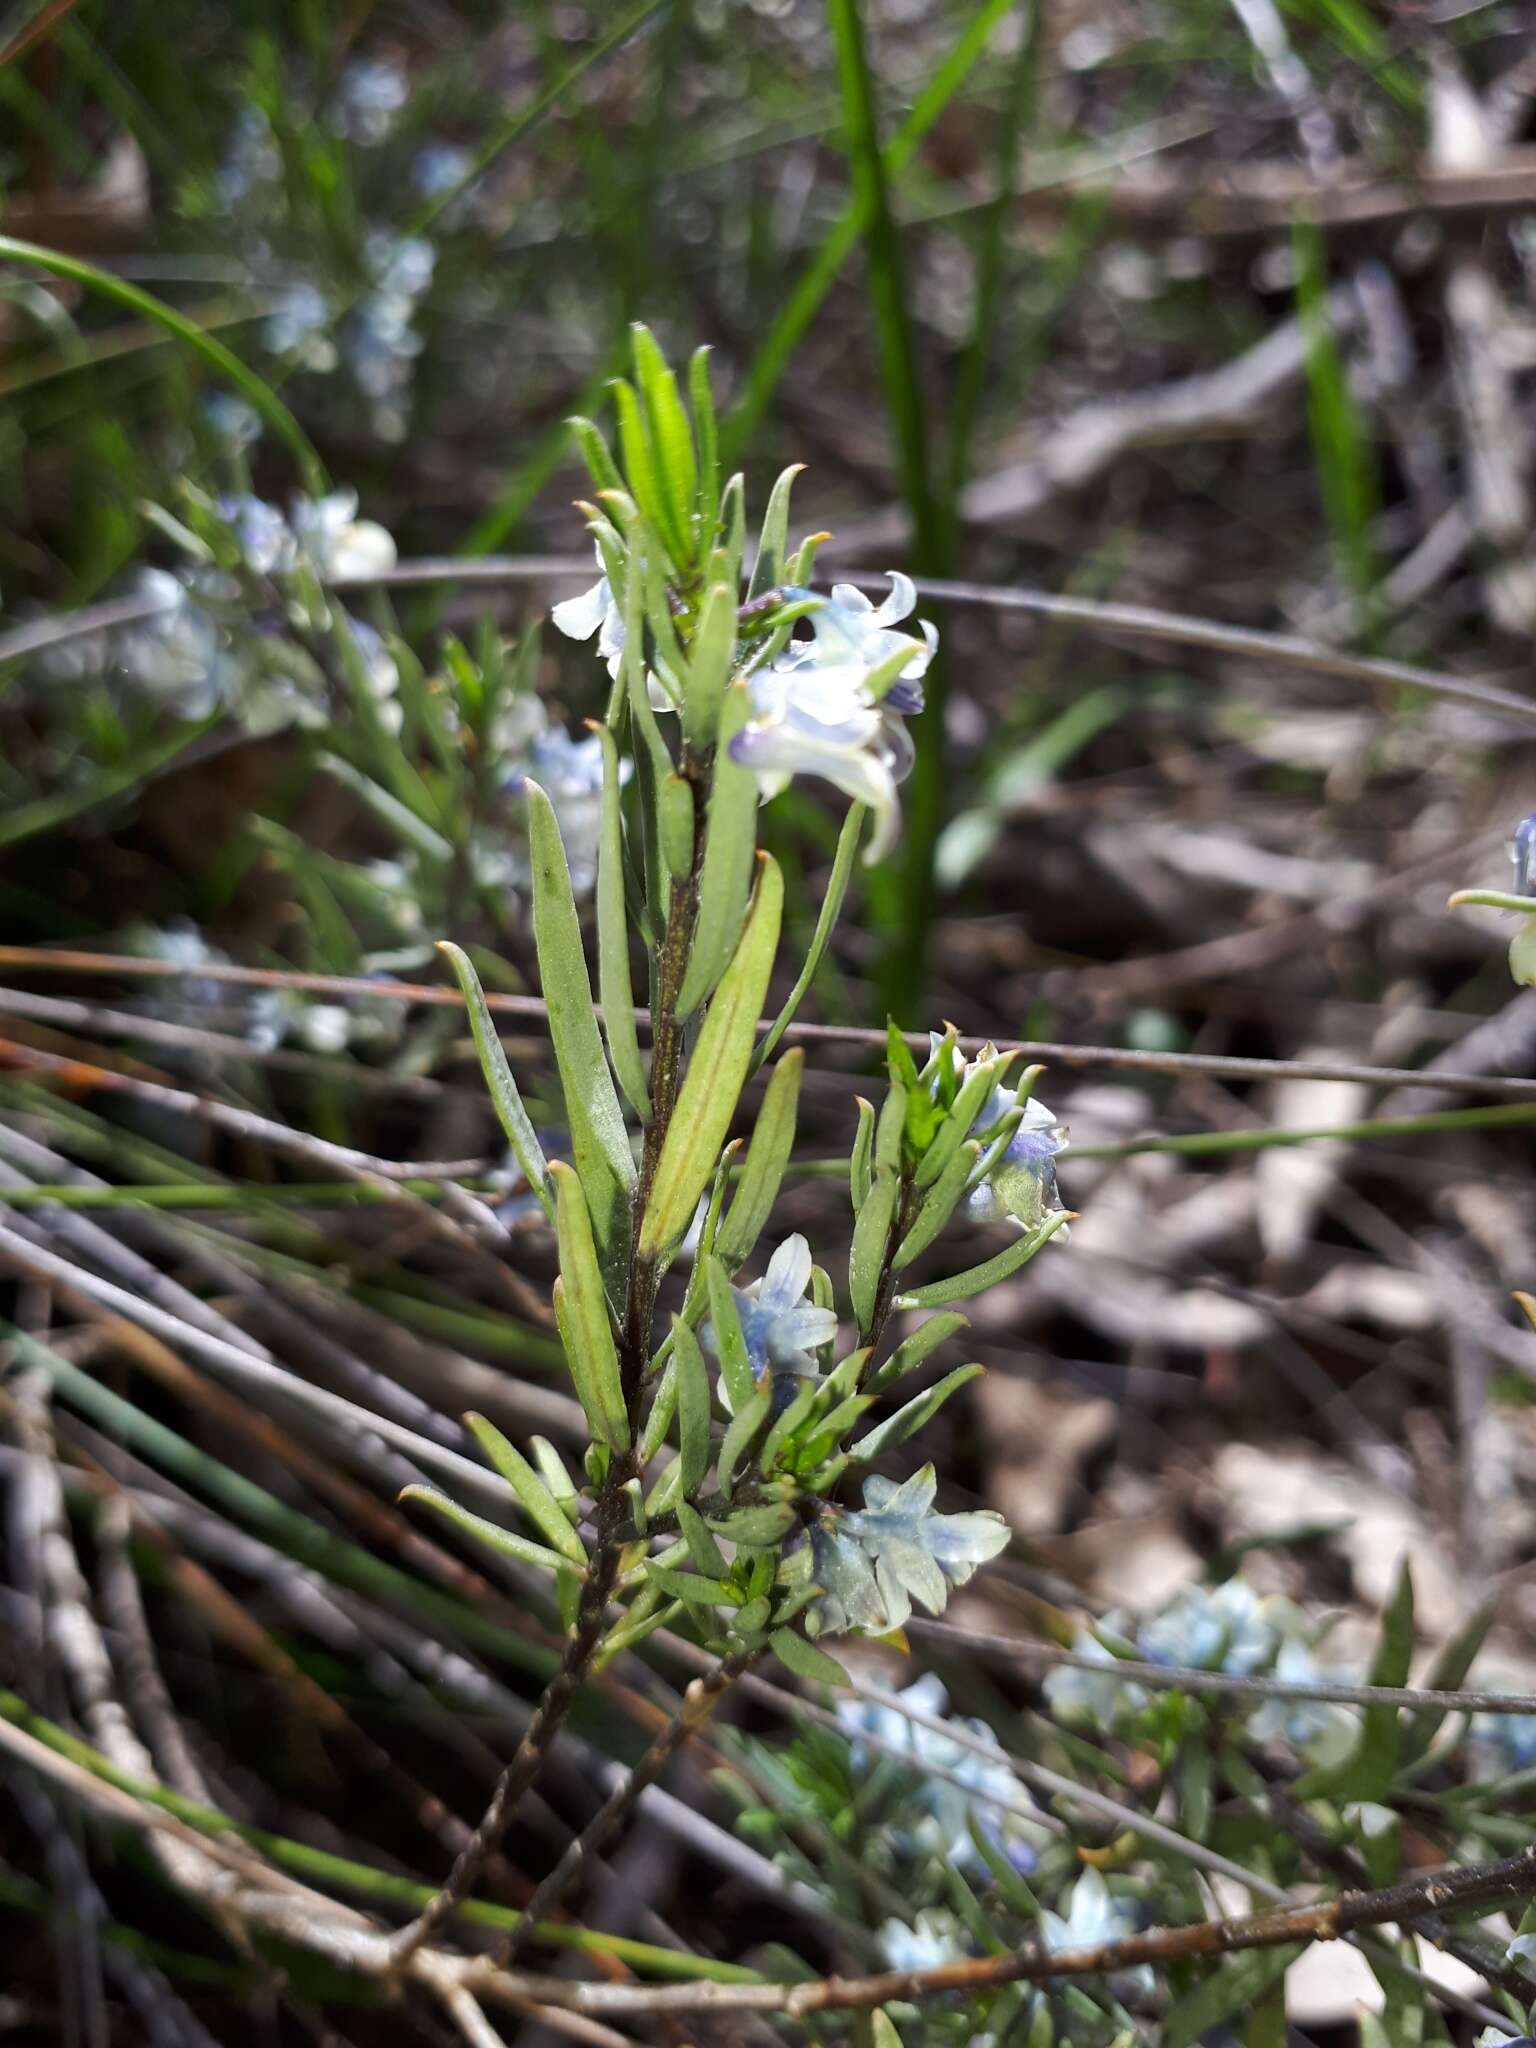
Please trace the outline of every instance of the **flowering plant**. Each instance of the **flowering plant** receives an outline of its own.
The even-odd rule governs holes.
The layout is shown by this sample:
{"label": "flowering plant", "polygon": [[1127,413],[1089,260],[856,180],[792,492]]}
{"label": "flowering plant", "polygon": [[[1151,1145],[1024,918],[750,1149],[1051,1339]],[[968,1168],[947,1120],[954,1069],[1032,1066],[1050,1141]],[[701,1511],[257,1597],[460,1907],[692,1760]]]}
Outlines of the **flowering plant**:
{"label": "flowering plant", "polygon": [[[605,715],[580,747],[595,773],[595,1000],[576,896],[588,850],[548,781],[570,769],[573,745],[531,750],[519,785],[527,802],[534,939],[569,1137],[547,1147],[535,1131],[467,952],[445,940],[502,1127],[558,1245],[554,1311],[591,1442],[578,1472],[537,1441],[526,1455],[480,1418],[471,1420],[520,1526],[492,1522],[435,1489],[411,1488],[417,1501],[553,1580],[568,1633],[561,1668],[476,1840],[482,1856],[505,1827],[580,1679],[656,1630],[682,1630],[714,1660],[631,1780],[630,1799],[734,1679],[770,1652],[802,1680],[842,1684],[827,1639],[898,1631],[916,1606],[934,1615],[1009,1538],[995,1512],[943,1510],[931,1463],[896,1477],[886,1468],[979,1366],[963,1365],[909,1393],[905,1384],[966,1320],[952,1305],[1018,1272],[1065,1222],[1052,1170],[1062,1137],[1012,1056],[988,1046],[967,1060],[953,1030],[932,1037],[923,1064],[893,1028],[882,1103],[852,1102],[847,1268],[793,1234],[747,1279],[793,1157],[803,1053],[779,1048],[826,948],[868,822],[867,859],[879,858],[899,830],[898,784],[912,756],[903,721],[919,707],[936,631],[903,632],[916,592],[899,573],[879,605],[845,584],[823,599],[808,586],[816,540],[788,545],[791,469],[775,485],[749,563],[743,479],[720,480],[705,354],[689,371],[689,406],[648,331],[634,333],[634,379],[615,384],[618,454],[587,420],[574,423],[595,487],[585,511],[601,573],[593,588],[555,608],[555,626],[594,649],[608,676]],[[827,898],[806,958],[766,1034],[759,1023],[779,966],[783,886],[776,860],[759,846],[758,808],[795,775],[818,776],[851,798]],[[1016,1236],[994,1256],[934,1279],[913,1272],[959,1216],[1009,1221]],[[574,1882],[580,1855],[546,1879],[526,1917],[531,1924]],[[605,1810],[578,1848],[589,1855],[618,1821]],[[756,1075],[765,1077],[750,1128],[733,1137]],[[637,1011],[632,971],[643,957],[647,1010]],[[896,1318],[941,1309],[901,1335]]]}

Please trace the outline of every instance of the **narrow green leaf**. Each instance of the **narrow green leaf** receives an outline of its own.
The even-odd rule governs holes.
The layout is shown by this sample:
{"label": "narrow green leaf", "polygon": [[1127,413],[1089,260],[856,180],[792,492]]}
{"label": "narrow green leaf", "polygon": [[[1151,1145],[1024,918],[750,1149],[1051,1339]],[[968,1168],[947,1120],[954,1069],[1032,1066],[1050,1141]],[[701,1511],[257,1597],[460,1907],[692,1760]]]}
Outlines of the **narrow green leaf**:
{"label": "narrow green leaf", "polygon": [[308,492],[320,498],[329,487],[323,465],[311,442],[274,389],[226,346],[192,320],[134,284],[87,261],[5,235],[0,235],[0,261],[26,264],[66,278],[112,300],[170,334],[199,356],[242,395],[297,459]]}
{"label": "narrow green leaf", "polygon": [[771,1477],[778,1468],[786,1446],[794,1440],[825,1395],[825,1383],[805,1381],[783,1410],[773,1421],[760,1447],[757,1460],[759,1469],[765,1477]]}
{"label": "narrow green leaf", "polygon": [[[1391,1705],[1365,1707],[1355,1748],[1341,1763],[1313,1770],[1296,1783],[1296,1796],[1307,1799],[1322,1793],[1352,1801],[1370,1802],[1384,1800],[1397,1772],[1399,1757],[1400,1710]],[[1381,1631],[1367,1680],[1371,1685],[1398,1688],[1407,1684],[1414,1645],[1414,1594],[1409,1562],[1405,1556],[1382,1619]]]}
{"label": "narrow green leaf", "polygon": [[[694,352],[689,365],[689,387],[698,457],[697,513],[700,559],[705,559],[714,545],[719,512],[719,467],[718,428],[709,375],[709,347],[703,346]],[[738,586],[734,577],[731,585],[733,592]]]}
{"label": "narrow green leaf", "polygon": [[659,840],[662,856],[667,872],[674,882],[686,878],[692,871],[694,856],[695,804],[692,784],[680,774],[668,772],[659,785]]}
{"label": "narrow green leaf", "polygon": [[766,1088],[732,1203],[716,1242],[717,1255],[729,1274],[736,1272],[750,1255],[771,1214],[793,1146],[804,1053],[796,1047],[781,1058]]}
{"label": "narrow green leaf", "polygon": [[735,1616],[734,1631],[738,1636],[749,1637],[758,1635],[768,1624],[772,1611],[772,1604],[768,1595],[764,1594],[751,1599]]}
{"label": "narrow green leaf", "polygon": [[740,1597],[724,1580],[679,1571],[648,1560],[645,1567],[648,1577],[671,1597],[692,1605],[735,1608],[741,1605]]}
{"label": "narrow green leaf", "polygon": [[[677,1406],[678,1392],[674,1341],[669,1337],[658,1350],[657,1360],[665,1353],[665,1365],[652,1396],[650,1407],[641,1433],[637,1462],[645,1469],[659,1455],[665,1444]],[[653,1500],[651,1506],[651,1513],[659,1512]]]}
{"label": "narrow green leaf", "polygon": [[794,1505],[787,1501],[774,1501],[750,1506],[708,1518],[708,1527],[739,1547],[756,1548],[775,1546],[788,1534],[796,1519]]}
{"label": "narrow green leaf", "polygon": [[413,1484],[404,1488],[398,1497],[401,1501],[412,1500],[428,1507],[478,1541],[523,1563],[557,1573],[570,1575],[577,1569],[569,1559],[554,1550],[525,1538],[465,1508],[437,1488],[424,1484]]}
{"label": "narrow green leaf", "polygon": [[577,914],[558,824],[546,793],[532,780],[526,784],[534,891],[534,930],[544,997],[548,1005],[550,1033],[561,1078],[574,1155],[605,1274],[617,1293],[627,1264],[631,1193],[637,1176],[629,1138],[599,1036]]}
{"label": "narrow green leaf", "polygon": [[615,407],[625,486],[639,509],[669,553],[674,564],[686,566],[688,556],[684,535],[676,523],[675,509],[659,469],[657,457],[639,399],[632,385],[623,378],[614,380],[610,387]]}
{"label": "narrow green leaf", "polygon": [[784,1004],[758,1048],[754,1061],[754,1070],[764,1064],[778,1044],[818,972],[839,917],[855,863],[859,841],[869,812],[866,805],[851,804],[840,832],[832,868],[821,903],[812,939],[800,972]]}
{"label": "narrow green leaf", "polygon": [[792,1674],[809,1682],[845,1689],[851,1688],[852,1680],[839,1662],[797,1633],[787,1628],[776,1628],[770,1635],[771,1646],[779,1659]]}
{"label": "narrow green leaf", "polygon": [[674,1353],[670,1369],[675,1371],[680,1439],[681,1487],[685,1496],[693,1496],[704,1479],[711,1457],[710,1411],[710,1389],[705,1361],[694,1333],[680,1318],[673,1317]]}
{"label": "narrow green leaf", "polygon": [[955,1153],[969,1136],[976,1119],[984,1113],[994,1088],[1002,1084],[1014,1055],[1006,1054],[993,1061],[978,1063],[956,1094],[950,1114],[933,1139],[913,1175],[918,1189],[930,1187],[948,1167]]}
{"label": "narrow green leaf", "polygon": [[559,1453],[547,1439],[536,1435],[530,1441],[536,1465],[551,1494],[564,1510],[567,1503],[573,1513],[579,1506],[578,1491]]}
{"label": "narrow green leaf", "polygon": [[856,1215],[849,1264],[849,1292],[861,1332],[868,1332],[873,1316],[886,1258],[888,1236],[900,1189],[899,1176],[888,1168],[882,1167],[876,1172],[868,1199]]}
{"label": "narrow green leaf", "polygon": [[782,576],[787,537],[790,497],[794,481],[804,468],[804,464],[793,464],[783,471],[774,484],[766,508],[748,594],[750,600],[776,586]]}
{"label": "narrow green leaf", "polygon": [[604,1026],[614,1073],[639,1118],[648,1122],[651,1110],[645,1071],[638,1044],[630,969],[624,883],[624,860],[619,762],[613,734],[606,726],[592,722],[590,728],[598,735],[604,759],[596,901],[598,944],[599,990],[604,1013]]}
{"label": "narrow green leaf", "polygon": [[737,949],[710,1005],[687,1070],[663,1146],[641,1228],[640,1249],[644,1256],[658,1257],[684,1234],[710,1177],[745,1080],[757,1024],[777,948],[783,896],[782,874],[771,857],[761,854],[759,878]]}
{"label": "narrow green leaf", "polygon": [[519,1165],[551,1223],[556,1210],[545,1157],[506,1058],[473,963],[460,947],[448,941],[439,941],[436,948],[450,964],[464,999],[473,1041],[497,1118]]}
{"label": "narrow green leaf", "polygon": [[953,1394],[985,1371],[981,1365],[973,1363],[956,1369],[934,1385],[916,1396],[850,1446],[851,1453],[857,1459],[872,1461],[909,1438],[925,1425]]}
{"label": "narrow green leaf", "polygon": [[1023,1235],[1011,1246],[990,1260],[946,1280],[936,1281],[900,1295],[895,1305],[901,1309],[941,1307],[980,1293],[1017,1273],[1057,1231],[1072,1220],[1071,1212],[1062,1211],[1049,1216],[1035,1231]]}
{"label": "narrow green leaf", "polygon": [[680,1500],[677,1506],[678,1525],[695,1568],[706,1577],[724,1579],[730,1568],[727,1560],[715,1542],[703,1517],[685,1500]]}
{"label": "narrow green leaf", "polygon": [[719,524],[727,566],[727,581],[732,589],[740,590],[745,544],[745,479],[738,471],[729,480],[722,495]]}
{"label": "narrow green leaf", "polygon": [[757,1388],[732,1289],[721,1261],[715,1256],[703,1261],[715,1345],[720,1361],[721,1376],[732,1412],[737,1413],[750,1402]]}
{"label": "narrow green leaf", "polygon": [[579,1176],[562,1162],[553,1162],[549,1171],[557,1192],[557,1235],[561,1271],[556,1293],[557,1320],[578,1395],[595,1436],[615,1452],[628,1450],[631,1438],[619,1363],[588,1207]]}
{"label": "narrow green leaf", "polygon": [[691,747],[702,753],[715,743],[720,724],[720,714],[735,655],[737,623],[737,600],[735,591],[722,582],[715,582],[707,593],[700,610],[690,649],[683,706],[683,729]]}
{"label": "narrow green leaf", "polygon": [[572,417],[566,422],[576,442],[598,492],[623,491],[623,481],[601,431],[592,420],[578,415]]}
{"label": "narrow green leaf", "polygon": [[717,1464],[717,1481],[721,1497],[729,1501],[737,1465],[768,1415],[772,1396],[772,1385],[770,1380],[756,1390],[752,1397],[734,1416],[721,1443]]}
{"label": "narrow green leaf", "polygon": [[894,1254],[892,1265],[899,1272],[921,1254],[940,1234],[949,1220],[965,1188],[973,1166],[981,1153],[981,1145],[968,1139],[953,1155],[944,1173],[929,1187],[915,1218]]}
{"label": "narrow green leaf", "polygon": [[757,796],[755,776],[731,757],[730,742],[750,715],[750,698],[744,685],[729,690],[721,701],[709,799],[696,924],[687,966],[677,1001],[677,1015],[685,1020],[712,993],[728,965],[742,929],[752,877],[757,830]]}
{"label": "narrow green leaf", "polygon": [[850,1198],[855,1215],[859,1212],[868,1198],[873,1177],[872,1163],[875,1128],[875,1113],[872,1105],[866,1098],[856,1097],[858,1125],[850,1157]]}
{"label": "narrow green leaf", "polygon": [[445,866],[453,860],[454,850],[448,841],[412,806],[335,753],[323,751],[316,756],[316,764],[362,802],[386,828],[406,846],[437,866]]}
{"label": "narrow green leaf", "polygon": [[500,1430],[481,1414],[469,1413],[464,1419],[496,1471],[511,1487],[528,1516],[553,1548],[579,1567],[586,1568],[587,1554],[580,1538],[542,1478]]}
{"label": "narrow green leaf", "polygon": [[[652,452],[669,508],[668,534],[675,530],[683,540],[695,530],[698,476],[692,430],[673,373],[649,330],[638,322],[630,329],[636,380],[648,419]],[[686,549],[676,560],[680,571],[691,567],[692,551]]]}
{"label": "narrow green leaf", "polygon": [[883,1102],[876,1122],[872,1163],[877,1177],[881,1170],[895,1174],[901,1167],[902,1144],[911,1092],[901,1081],[893,1079]]}

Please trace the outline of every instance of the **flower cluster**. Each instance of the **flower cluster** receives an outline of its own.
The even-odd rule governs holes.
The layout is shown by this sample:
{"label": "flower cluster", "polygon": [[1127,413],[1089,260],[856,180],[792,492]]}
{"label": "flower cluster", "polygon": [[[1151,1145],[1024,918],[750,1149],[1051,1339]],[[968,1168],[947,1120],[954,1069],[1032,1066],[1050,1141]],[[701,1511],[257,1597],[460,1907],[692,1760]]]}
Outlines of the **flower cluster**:
{"label": "flower cluster", "polygon": [[[1260,1598],[1242,1579],[1230,1579],[1214,1588],[1184,1587],[1157,1613],[1138,1622],[1118,1611],[1106,1614],[1093,1630],[1080,1631],[1071,1647],[1103,1670],[1060,1665],[1047,1676],[1043,1690],[1052,1709],[1064,1722],[1081,1721],[1107,1730],[1142,1713],[1150,1705],[1147,1688],[1115,1674],[1122,1657],[1173,1669],[1221,1671],[1243,1676],[1266,1674],[1300,1685],[1318,1676],[1315,1659],[1299,1632],[1301,1618],[1285,1600]],[[1324,1701],[1263,1699],[1249,1715],[1248,1730],[1258,1740],[1282,1740],[1299,1750],[1316,1750],[1334,1742],[1350,1723],[1343,1710]]]}
{"label": "flower cluster", "polygon": [[[181,719],[199,720],[224,711],[256,737],[294,725],[317,727],[327,721],[324,671],[289,630],[282,594],[285,581],[304,571],[323,584],[371,578],[394,565],[395,543],[382,525],[357,518],[357,494],[345,488],[318,499],[295,496],[286,511],[247,493],[196,505],[200,534],[171,522],[193,556],[174,571],[148,567],[133,572],[114,595],[142,603],[142,614],[71,640],[38,656],[37,671],[49,683],[101,678]],[[398,665],[379,632],[338,606],[335,610],[382,723],[398,731]]]}
{"label": "flower cluster", "polygon": [[[1054,1160],[1067,1144],[1067,1133],[1047,1107],[1023,1087],[993,1086],[970,1124],[970,1135],[985,1145],[1011,1124],[1011,1135],[968,1198],[968,1211],[976,1221],[1012,1221],[1022,1230],[1035,1231],[1049,1214],[1060,1209]],[[958,1087],[999,1060],[996,1047],[988,1043],[972,1062],[966,1062],[951,1043],[946,1056],[944,1035],[932,1031],[930,1038],[931,1065],[948,1056]],[[940,1078],[935,1073],[929,1086],[937,1096]]]}
{"label": "flower cluster", "polygon": [[[876,823],[865,857],[874,862],[893,845],[899,819],[897,788],[912,768],[912,744],[903,721],[923,709],[922,679],[937,649],[937,631],[929,622],[919,621],[920,639],[894,630],[916,606],[916,588],[906,576],[892,572],[890,594],[877,606],[853,585],[837,584],[827,599],[800,585],[784,585],[776,593],[786,606],[807,607],[802,620],[810,635],[790,640],[746,678],[752,714],[730,743],[732,757],[755,774],[764,801],[778,794],[796,774],[818,775],[872,811]],[[560,631],[579,641],[594,638],[610,674],[617,674],[624,653],[624,624],[606,572],[589,589],[553,607],[552,620]],[[652,702],[660,711],[677,709],[672,693],[652,678]]]}
{"label": "flower cluster", "polygon": [[[969,1743],[929,1727],[893,1706],[865,1698],[838,1701],[837,1718],[851,1738],[850,1757],[855,1770],[873,1770],[894,1749],[911,1758],[916,1788],[903,1802],[894,1844],[903,1853],[921,1856],[937,1854],[953,1867],[986,1878],[989,1866],[977,1842],[980,1836],[1025,1875],[1035,1866],[1045,1835],[1030,1818],[1034,1804],[985,1721],[949,1715],[948,1693],[940,1678],[926,1673],[900,1692],[900,1702],[930,1720],[947,1720]],[[860,1738],[874,1738],[879,1750],[870,1749]],[[988,1754],[980,1754],[974,1744],[985,1743]]]}
{"label": "flower cluster", "polygon": [[[865,859],[878,861],[893,845],[899,821],[897,787],[910,771],[914,752],[903,720],[923,710],[922,680],[937,649],[937,632],[928,621],[919,621],[920,640],[894,630],[916,606],[916,589],[908,577],[892,573],[890,594],[878,607],[853,585],[840,584],[803,619],[811,638],[795,638],[748,680],[753,715],[731,742],[732,757],[753,771],[765,801],[780,792],[797,773],[821,777],[872,811],[875,823]],[[780,593],[791,604],[814,599],[812,591],[791,584]]]}

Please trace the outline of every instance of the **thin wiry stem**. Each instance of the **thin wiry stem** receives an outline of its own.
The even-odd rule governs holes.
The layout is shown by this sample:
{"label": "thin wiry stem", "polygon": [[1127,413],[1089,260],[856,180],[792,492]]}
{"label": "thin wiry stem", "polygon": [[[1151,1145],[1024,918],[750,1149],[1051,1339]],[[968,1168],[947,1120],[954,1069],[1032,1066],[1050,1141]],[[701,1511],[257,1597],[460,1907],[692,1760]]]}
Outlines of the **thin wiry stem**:
{"label": "thin wiry stem", "polygon": [[1100,1676],[1142,1684],[1150,1689],[1227,1695],[1255,1699],[1314,1701],[1363,1706],[1387,1705],[1407,1710],[1501,1713],[1536,1717],[1536,1696],[1466,1689],[1400,1688],[1340,1682],[1323,1679],[1291,1680],[1155,1664],[1133,1659],[1096,1659],[1061,1647],[914,1616],[908,1624],[912,1631],[961,1648],[1027,1664],[1081,1668]]}
{"label": "thin wiry stem", "polygon": [[[1315,1080],[1348,1082],[1371,1087],[1419,1087],[1512,1100],[1536,1100],[1536,1079],[1520,1076],[1458,1074],[1434,1068],[1404,1069],[1343,1062],[1153,1052],[1106,1045],[1001,1038],[996,1047],[1054,1067],[1199,1076],[1248,1082]],[[197,978],[230,984],[462,1008],[459,991],[441,986],[209,963],[196,967]],[[0,966],[32,971],[92,974],[138,978],[169,978],[188,972],[172,963],[73,949],[0,946]],[[859,1026],[827,1025],[794,1020],[783,1033],[787,1040],[875,1049],[886,1045],[888,1032]],[[547,1006],[541,997],[487,992],[486,1003],[491,1012],[521,1018],[540,1028],[547,1024]],[[956,1041],[959,1051],[974,1055],[990,1040],[964,1035]],[[928,1034],[916,1031],[904,1034],[911,1049],[927,1056]],[[397,1163],[372,1160],[373,1171],[410,1171]],[[649,1010],[636,1008],[636,1021],[649,1027]],[[763,1019],[759,1029],[769,1031],[772,1020]],[[439,1173],[446,1162],[432,1162]]]}
{"label": "thin wiry stem", "polygon": [[574,1626],[567,1641],[559,1668],[545,1689],[512,1758],[499,1777],[490,1800],[469,1841],[460,1852],[445,1883],[419,1915],[391,1940],[391,1969],[398,1970],[421,1950],[473,1889],[483,1867],[499,1845],[522,1800],[545,1765],[549,1748],[589,1667],[604,1628],[608,1603],[616,1577],[621,1550],[615,1536],[627,1506],[622,1490],[608,1486],[600,1497],[592,1554]]}
{"label": "thin wiry stem", "polygon": [[601,1856],[642,1795],[658,1778],[676,1752],[707,1722],[728,1690],[763,1654],[761,1650],[742,1650],[717,1661],[709,1672],[690,1681],[679,1710],[654,1739],[641,1759],[610,1793],[600,1809],[533,1892],[517,1929],[498,1946],[497,1959],[505,1965],[513,1964],[534,1939],[539,1922],[550,1919],[595,1859]]}

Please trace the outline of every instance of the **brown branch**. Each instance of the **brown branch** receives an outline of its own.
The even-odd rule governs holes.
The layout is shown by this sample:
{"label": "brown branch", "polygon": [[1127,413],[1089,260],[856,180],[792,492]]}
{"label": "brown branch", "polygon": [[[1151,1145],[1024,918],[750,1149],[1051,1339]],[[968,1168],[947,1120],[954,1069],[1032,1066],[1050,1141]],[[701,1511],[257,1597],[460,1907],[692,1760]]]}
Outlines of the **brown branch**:
{"label": "brown branch", "polygon": [[[481,1998],[525,2010],[530,2002],[596,2016],[739,2011],[799,2016],[820,2010],[857,2009],[1004,1984],[1110,1974],[1142,1964],[1160,1965],[1314,1940],[1339,1939],[1354,1931],[1393,1923],[1415,1925],[1426,1915],[1517,1901],[1536,1892],[1535,1846],[1496,1862],[1434,1872],[1376,1891],[1348,1891],[1330,1900],[1221,1920],[1150,1929],[1116,1942],[1048,1952],[1036,1946],[1007,1954],[957,1961],[926,1970],[790,1985],[701,1983],[650,1985],[572,1983],[569,1979],[503,1971],[488,1958],[463,1958],[425,1949],[411,1959],[410,1974],[439,1994],[461,1987]],[[47,1779],[99,1809],[144,1831],[159,1831],[202,1853],[209,1877],[217,1875],[220,1903],[291,1941],[374,1976],[387,1974],[392,1943],[359,1914],[263,1866],[242,1845],[205,1836],[170,1813],[117,1788],[10,1722],[0,1722],[0,1744]]]}

